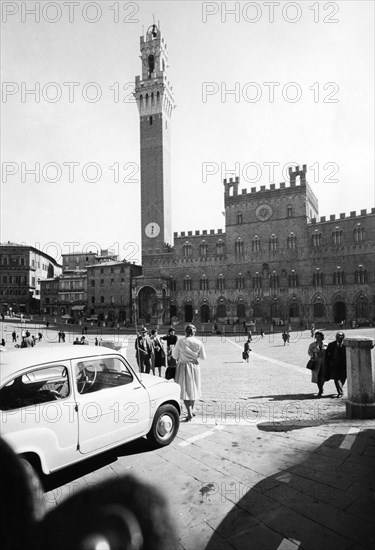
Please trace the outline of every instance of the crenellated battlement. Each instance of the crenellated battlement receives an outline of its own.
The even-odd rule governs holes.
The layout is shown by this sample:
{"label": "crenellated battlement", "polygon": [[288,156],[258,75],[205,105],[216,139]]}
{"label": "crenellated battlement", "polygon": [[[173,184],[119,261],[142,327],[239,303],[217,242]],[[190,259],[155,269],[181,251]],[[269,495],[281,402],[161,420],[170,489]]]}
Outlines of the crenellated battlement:
{"label": "crenellated battlement", "polygon": [[[307,166],[305,163],[301,169],[299,165],[294,167],[289,167],[288,171],[289,173],[289,185],[282,181],[278,184],[270,184],[269,188],[262,184],[259,189],[252,187],[249,192],[246,188],[241,189],[241,195],[247,195],[275,191],[277,190],[298,187],[305,187],[307,184],[306,178]],[[224,179],[223,183],[225,190],[225,198],[239,196],[239,185],[240,181],[238,175],[234,178]],[[297,184],[297,178],[299,178],[299,184]]]}
{"label": "crenellated battlement", "polygon": [[319,218],[312,218],[309,223],[311,225],[317,225],[321,223],[328,223],[330,222],[351,219],[361,218],[368,215],[375,214],[375,208],[371,208],[368,212],[367,209],[361,209],[360,214],[355,211],[351,211],[348,215],[344,213],[337,214],[332,214],[328,216],[322,216]]}
{"label": "crenellated battlement", "polygon": [[215,229],[209,229],[211,230],[206,230],[184,231],[180,233],[175,232],[174,235],[174,239],[178,238],[197,237],[202,237],[207,236],[205,237],[216,236],[225,236],[225,232],[221,229],[213,230]]}

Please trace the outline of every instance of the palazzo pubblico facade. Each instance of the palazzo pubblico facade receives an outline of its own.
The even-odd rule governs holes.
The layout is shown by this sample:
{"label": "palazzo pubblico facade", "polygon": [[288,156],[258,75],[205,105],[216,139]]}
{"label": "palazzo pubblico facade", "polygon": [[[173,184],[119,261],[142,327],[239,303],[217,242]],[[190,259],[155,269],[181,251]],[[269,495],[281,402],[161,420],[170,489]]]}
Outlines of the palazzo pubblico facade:
{"label": "palazzo pubblico facade", "polygon": [[306,165],[289,169],[289,182],[242,190],[239,178],[224,180],[225,230],[192,230],[173,234],[171,224],[170,127],[174,104],[173,91],[167,78],[167,48],[159,28],[153,24],[140,40],[142,75],[136,78],[135,92],[140,118],[141,172],[142,274],[132,279],[133,322],[159,324],[172,322],[227,323],[254,321],[258,327],[283,322],[296,326],[321,325],[341,322],[363,324],[375,322],[375,209],[341,213],[319,218],[318,201],[307,181]]}

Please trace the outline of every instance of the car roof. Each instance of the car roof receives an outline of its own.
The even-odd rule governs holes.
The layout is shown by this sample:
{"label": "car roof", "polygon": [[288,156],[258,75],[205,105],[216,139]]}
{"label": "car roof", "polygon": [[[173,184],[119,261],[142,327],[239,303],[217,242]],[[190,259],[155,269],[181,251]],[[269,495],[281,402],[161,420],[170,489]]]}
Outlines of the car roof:
{"label": "car roof", "polygon": [[88,346],[90,345],[81,346],[66,344],[53,344],[43,347],[34,347],[14,349],[8,350],[0,354],[0,384],[4,380],[16,373],[30,367],[52,362],[63,361],[95,356],[116,355],[122,356],[113,349],[100,346]]}

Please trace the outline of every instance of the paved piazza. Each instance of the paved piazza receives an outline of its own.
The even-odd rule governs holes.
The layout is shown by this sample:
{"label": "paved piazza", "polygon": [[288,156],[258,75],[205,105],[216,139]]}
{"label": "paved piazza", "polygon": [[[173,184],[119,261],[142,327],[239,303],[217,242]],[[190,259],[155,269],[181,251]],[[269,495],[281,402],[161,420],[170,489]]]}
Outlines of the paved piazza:
{"label": "paved piazza", "polygon": [[[241,360],[244,338],[212,336],[204,339],[208,359],[201,362],[203,395],[195,419],[190,423],[182,422],[178,437],[169,447],[152,451],[144,438],[49,477],[45,500],[49,509],[53,508],[75,492],[104,480],[131,473],[155,485],[166,495],[179,535],[178,550],[286,550],[307,549],[358,550],[373,547],[375,542],[374,517],[374,477],[375,437],[374,422],[369,420],[347,420],[345,414],[346,387],[343,399],[337,399],[333,381],[326,383],[323,398],[316,399],[316,386],[310,382],[310,374],[305,368],[308,345],[312,340],[309,332],[292,333],[290,346],[284,346],[279,333],[253,339],[249,364]],[[374,328],[346,331],[347,335],[374,336]],[[48,346],[47,340],[53,340],[57,334],[50,330],[42,345]],[[132,343],[128,352],[130,363],[135,364]],[[333,339],[335,332],[327,333],[327,340]]]}

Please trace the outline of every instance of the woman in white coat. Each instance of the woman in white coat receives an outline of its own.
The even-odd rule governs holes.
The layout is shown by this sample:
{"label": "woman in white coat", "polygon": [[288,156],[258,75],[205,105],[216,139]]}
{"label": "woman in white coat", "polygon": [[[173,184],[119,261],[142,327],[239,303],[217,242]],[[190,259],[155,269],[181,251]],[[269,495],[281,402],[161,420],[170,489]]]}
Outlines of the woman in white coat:
{"label": "woman in white coat", "polygon": [[195,337],[196,327],[190,323],[185,329],[185,337],[177,341],[172,353],[177,362],[175,380],[181,387],[181,398],[184,402],[187,412],[187,421],[191,421],[195,415],[194,408],[195,401],[201,397],[201,376],[199,363],[199,359],[206,359],[204,347],[201,341]]}

